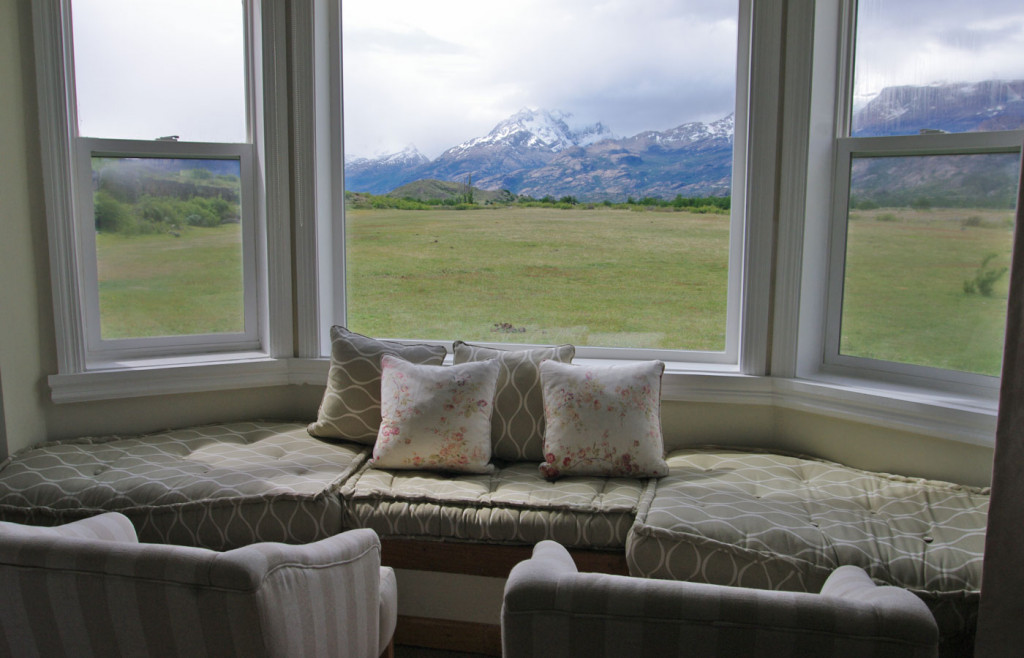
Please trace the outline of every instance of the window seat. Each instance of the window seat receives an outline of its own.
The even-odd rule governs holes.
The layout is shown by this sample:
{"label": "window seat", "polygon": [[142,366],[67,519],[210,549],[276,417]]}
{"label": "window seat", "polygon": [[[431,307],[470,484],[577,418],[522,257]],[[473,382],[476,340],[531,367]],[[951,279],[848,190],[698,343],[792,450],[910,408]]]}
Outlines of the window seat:
{"label": "window seat", "polygon": [[48,443],[21,451],[0,464],[0,520],[49,526],[109,511],[120,511],[130,518],[143,541],[189,545],[225,550],[260,541],[307,543],[356,527],[373,528],[382,539],[384,564],[400,568],[502,577],[542,539],[553,539],[570,547],[582,570],[770,589],[817,592],[828,572],[845,563],[862,567],[878,582],[905,587],[924,599],[936,617],[945,646],[968,646],[976,621],[988,499],[988,490],[861,471],[823,460],[771,452],[708,447],[676,449],[667,456],[671,474],[656,480],[586,477],[545,480],[534,462],[500,464],[494,473],[448,476],[422,471],[394,471],[369,468],[370,446],[311,437],[301,422],[244,422],[193,427],[135,437],[94,438]]}

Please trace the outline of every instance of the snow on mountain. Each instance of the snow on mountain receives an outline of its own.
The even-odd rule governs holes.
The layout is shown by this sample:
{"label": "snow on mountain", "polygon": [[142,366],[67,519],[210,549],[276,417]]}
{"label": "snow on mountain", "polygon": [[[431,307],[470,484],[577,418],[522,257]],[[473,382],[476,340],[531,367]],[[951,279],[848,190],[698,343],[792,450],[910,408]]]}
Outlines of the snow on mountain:
{"label": "snow on mountain", "polygon": [[543,150],[555,153],[574,146],[585,146],[601,140],[613,137],[611,131],[600,123],[590,125],[576,126],[571,114],[558,111],[525,108],[497,124],[487,135],[469,140],[448,150],[445,154],[455,156],[460,153],[481,147],[501,145],[513,147]]}

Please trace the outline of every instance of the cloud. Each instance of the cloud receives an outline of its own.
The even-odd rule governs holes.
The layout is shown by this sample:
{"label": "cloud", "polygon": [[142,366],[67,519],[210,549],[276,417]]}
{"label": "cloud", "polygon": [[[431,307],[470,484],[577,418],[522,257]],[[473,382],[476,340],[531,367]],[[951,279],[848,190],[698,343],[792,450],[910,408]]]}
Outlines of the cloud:
{"label": "cloud", "polygon": [[[525,106],[564,110],[587,122],[601,121],[620,134],[673,127],[690,120],[720,118],[733,110],[734,96],[737,6],[733,3],[710,0],[699,2],[608,0],[523,0],[501,4],[457,0],[442,4],[391,0],[352,0],[343,4],[345,38],[346,150],[364,156],[397,149],[412,141],[430,157],[460,142],[486,133],[498,122]],[[367,48],[365,37],[376,30],[382,41]]]}

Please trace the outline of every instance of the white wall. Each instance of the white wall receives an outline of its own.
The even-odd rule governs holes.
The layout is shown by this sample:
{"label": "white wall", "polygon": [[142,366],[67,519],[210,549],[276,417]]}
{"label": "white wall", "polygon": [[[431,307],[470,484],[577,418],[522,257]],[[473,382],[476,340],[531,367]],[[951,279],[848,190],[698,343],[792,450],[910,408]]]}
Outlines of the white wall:
{"label": "white wall", "polygon": [[[36,103],[30,3],[1,0],[0,5],[0,169],[0,371],[3,406],[1,417],[10,452],[45,440],[110,433],[131,433],[214,421],[252,418],[313,419],[323,389],[312,386],[291,386],[97,402],[55,405],[50,400],[46,379],[57,367]],[[664,429],[669,446],[699,443],[777,447],[840,461],[862,468],[983,485],[990,480],[992,449],[958,443],[766,405],[670,402],[663,409]]]}

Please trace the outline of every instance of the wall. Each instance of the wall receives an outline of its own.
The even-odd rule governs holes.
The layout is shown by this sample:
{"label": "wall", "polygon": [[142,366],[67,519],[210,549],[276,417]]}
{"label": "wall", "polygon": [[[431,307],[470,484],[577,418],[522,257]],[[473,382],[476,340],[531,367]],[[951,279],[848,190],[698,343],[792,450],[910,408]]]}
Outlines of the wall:
{"label": "wall", "polygon": [[[251,418],[313,419],[323,388],[312,386],[260,388],[199,394],[58,405],[51,403],[46,378],[57,369],[36,100],[30,3],[0,0],[0,154],[0,231],[0,386],[8,447],[11,452],[44,440],[110,433],[132,433],[207,422]],[[663,408],[663,422],[668,446],[708,443],[778,447],[840,461],[862,468],[983,485],[990,480],[992,449],[962,444],[764,405],[669,402]]]}

